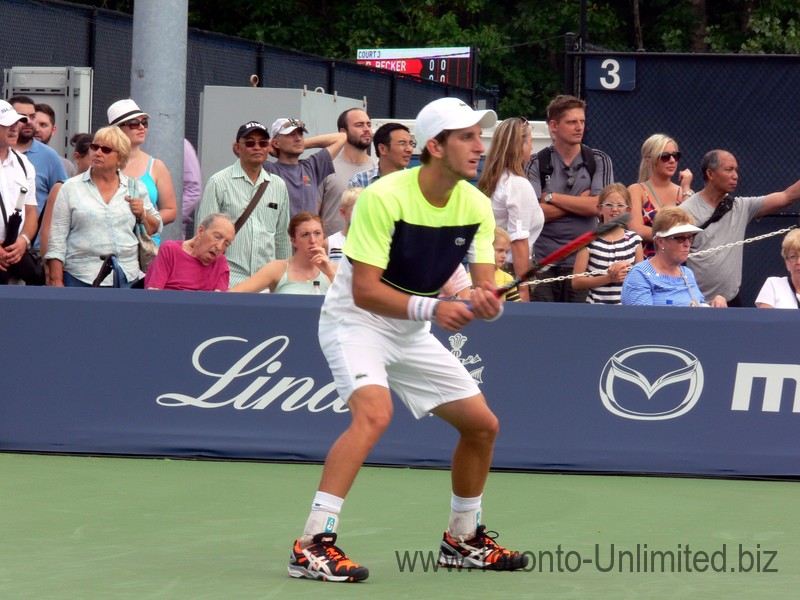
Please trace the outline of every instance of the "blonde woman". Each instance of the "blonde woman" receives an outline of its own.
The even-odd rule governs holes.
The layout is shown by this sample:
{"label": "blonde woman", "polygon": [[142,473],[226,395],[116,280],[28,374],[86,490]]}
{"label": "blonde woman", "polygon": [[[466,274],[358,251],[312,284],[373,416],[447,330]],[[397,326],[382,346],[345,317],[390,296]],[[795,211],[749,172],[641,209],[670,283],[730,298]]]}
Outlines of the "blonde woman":
{"label": "blonde woman", "polygon": [[[120,287],[129,287],[137,281],[139,273],[138,241],[133,229],[138,218],[143,222],[148,234],[152,236],[162,229],[161,219],[144,190],[134,199],[128,195],[128,177],[122,173],[129,156],[131,142],[118,127],[104,127],[97,131],[90,146],[91,166],[87,171],[66,181],[59,191],[53,210],[49,244],[46,255],[49,268],[47,285],[73,287],[90,287],[100,271],[105,255],[114,254],[119,266],[118,278]],[[110,274],[101,284],[107,286],[114,282]]]}
{"label": "blonde woman", "polygon": [[768,277],[758,295],[755,302],[756,307],[763,308],[795,309],[800,308],[800,258],[800,230],[794,229],[787,234],[782,242],[781,255],[785,261],[785,265],[789,274],[788,277]]}
{"label": "blonde woman", "polygon": [[[521,117],[504,120],[496,129],[492,138],[492,143],[477,186],[491,199],[496,225],[506,230],[511,238],[511,254],[509,262],[513,264],[513,272],[518,276],[522,276],[528,271],[534,243],[544,226],[544,216],[533,187],[525,175],[524,166],[530,159],[532,148],[531,130],[528,121]],[[520,296],[523,301],[529,301],[529,288],[523,285],[520,289]]]}
{"label": "blonde woman", "polygon": [[[686,169],[678,173],[678,165],[681,155],[677,142],[672,138],[664,134],[653,134],[643,144],[641,150],[641,160],[639,172],[639,182],[629,186],[631,201],[631,219],[629,227],[641,236],[644,242],[644,255],[648,258],[655,254],[652,231],[652,224],[656,214],[661,208],[680,205],[682,201],[695,193],[691,190],[692,174],[690,170]],[[672,179],[677,172],[679,184],[674,183]]]}

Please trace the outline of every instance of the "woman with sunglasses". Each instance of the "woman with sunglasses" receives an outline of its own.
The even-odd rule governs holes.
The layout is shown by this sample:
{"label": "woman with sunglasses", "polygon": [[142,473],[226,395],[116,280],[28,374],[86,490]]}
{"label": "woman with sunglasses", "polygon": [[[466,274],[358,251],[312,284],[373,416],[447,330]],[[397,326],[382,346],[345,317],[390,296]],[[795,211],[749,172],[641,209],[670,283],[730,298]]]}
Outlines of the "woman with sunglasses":
{"label": "woman with sunglasses", "polygon": [[[170,173],[162,161],[153,157],[141,150],[147,135],[149,124],[149,115],[140,109],[133,99],[124,99],[116,102],[108,108],[107,113],[109,124],[118,126],[130,140],[131,146],[130,157],[123,171],[126,176],[138,179],[147,191],[150,200],[157,208],[164,224],[172,223],[177,217],[176,197]],[[155,241],[159,244],[159,239],[156,235]]]}
{"label": "woman with sunglasses", "polygon": [[49,269],[47,285],[62,287],[91,287],[100,270],[107,255],[115,255],[118,266],[113,276],[109,275],[101,282],[100,286],[110,286],[117,282],[120,287],[129,287],[139,278],[138,241],[133,229],[138,219],[142,220],[149,235],[153,235],[161,230],[161,218],[144,192],[134,199],[128,196],[129,178],[122,173],[130,152],[130,141],[118,127],[105,127],[98,130],[90,147],[91,165],[87,171],[66,181],[61,188],[54,204],[49,243],[46,256]]}
{"label": "woman with sunglasses", "polygon": [[629,186],[631,198],[631,214],[630,229],[638,233],[644,241],[644,253],[647,259],[656,253],[651,229],[654,217],[661,208],[680,205],[683,200],[694,194],[691,189],[692,173],[688,168],[678,174],[679,186],[671,180],[678,171],[678,163],[681,157],[681,153],[675,140],[663,134],[654,134],[647,139],[642,146],[638,183]]}
{"label": "woman with sunglasses", "polygon": [[[521,276],[530,270],[530,261],[534,243],[544,227],[544,216],[532,185],[525,175],[524,165],[531,159],[532,141],[530,125],[524,117],[505,119],[495,130],[489,152],[486,158],[478,184],[479,189],[490,198],[497,226],[506,230],[511,238],[510,263],[515,275]],[[521,301],[529,301],[529,288],[523,285],[519,291]]]}
{"label": "woman with sunglasses", "polygon": [[622,289],[622,305],[673,306],[704,306],[723,307],[727,306],[725,299],[718,295],[708,303],[698,287],[693,272],[687,267],[683,266],[690,252],[692,240],[701,229],[695,226],[691,215],[679,207],[669,207],[659,210],[653,221],[652,232],[656,252],[652,257],[637,264],[630,271],[624,281]]}

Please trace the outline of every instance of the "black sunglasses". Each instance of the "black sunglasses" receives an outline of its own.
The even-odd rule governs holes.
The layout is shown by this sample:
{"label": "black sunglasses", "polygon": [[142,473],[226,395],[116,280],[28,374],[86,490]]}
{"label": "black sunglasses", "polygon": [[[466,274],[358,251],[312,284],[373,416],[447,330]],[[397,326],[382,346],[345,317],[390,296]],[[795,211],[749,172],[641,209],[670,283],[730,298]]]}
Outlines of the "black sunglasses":
{"label": "black sunglasses", "polygon": [[247,148],[252,148],[257,145],[261,148],[266,148],[269,144],[269,140],[265,139],[257,139],[259,140],[251,139],[247,139],[242,142]]}
{"label": "black sunglasses", "polygon": [[675,235],[668,238],[675,241],[680,244],[683,244],[688,241],[693,242],[696,234],[688,234],[686,235]]}
{"label": "black sunglasses", "polygon": [[663,162],[669,162],[670,158],[674,158],[676,162],[680,160],[681,156],[681,151],[676,151],[671,153],[666,152],[660,153],[659,159]]}
{"label": "black sunglasses", "polygon": [[145,128],[149,128],[149,119],[132,119],[122,124],[122,125],[133,129],[137,129],[141,127]]}
{"label": "black sunglasses", "polygon": [[94,152],[101,151],[102,153],[107,155],[117,150],[109,146],[99,145],[95,143],[91,143],[89,146],[89,149]]}

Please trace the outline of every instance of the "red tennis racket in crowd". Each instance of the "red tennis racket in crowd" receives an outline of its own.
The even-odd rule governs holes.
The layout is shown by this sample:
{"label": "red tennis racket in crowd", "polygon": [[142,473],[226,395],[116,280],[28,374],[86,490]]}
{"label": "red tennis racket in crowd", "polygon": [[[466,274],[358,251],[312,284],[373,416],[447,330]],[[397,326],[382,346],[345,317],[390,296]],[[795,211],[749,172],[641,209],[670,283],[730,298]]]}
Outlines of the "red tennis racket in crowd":
{"label": "red tennis racket in crowd", "polygon": [[547,271],[558,262],[571,255],[589,244],[600,236],[611,231],[617,227],[624,227],[631,218],[630,214],[626,213],[611,221],[600,224],[597,228],[582,235],[545,257],[521,277],[515,277],[512,281],[497,288],[495,292],[496,296],[500,297],[505,293],[527,280]]}

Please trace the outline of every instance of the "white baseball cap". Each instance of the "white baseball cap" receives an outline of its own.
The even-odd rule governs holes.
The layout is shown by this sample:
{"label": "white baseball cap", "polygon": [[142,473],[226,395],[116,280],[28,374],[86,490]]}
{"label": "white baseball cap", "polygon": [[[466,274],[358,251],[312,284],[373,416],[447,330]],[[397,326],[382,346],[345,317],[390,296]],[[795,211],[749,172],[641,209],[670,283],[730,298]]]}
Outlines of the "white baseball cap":
{"label": "white baseball cap", "polygon": [[0,125],[5,126],[11,126],[20,121],[27,123],[28,121],[27,117],[16,112],[13,106],[4,100],[0,100]]}
{"label": "white baseball cap", "polygon": [[301,129],[304,133],[308,133],[304,123],[296,119],[290,118],[278,118],[271,126],[271,137],[274,138],[278,135],[287,135],[291,133],[296,129]]}
{"label": "white baseball cap", "polygon": [[428,140],[433,138],[443,131],[462,129],[478,124],[483,129],[491,127],[497,122],[497,114],[492,110],[484,110],[476,111],[461,99],[453,97],[446,97],[434,101],[424,106],[416,117],[415,136],[418,147],[424,148]]}
{"label": "white baseball cap", "polygon": [[656,233],[655,237],[665,238],[669,237],[683,233],[696,233],[704,231],[695,225],[687,224],[674,226],[666,231]]}

